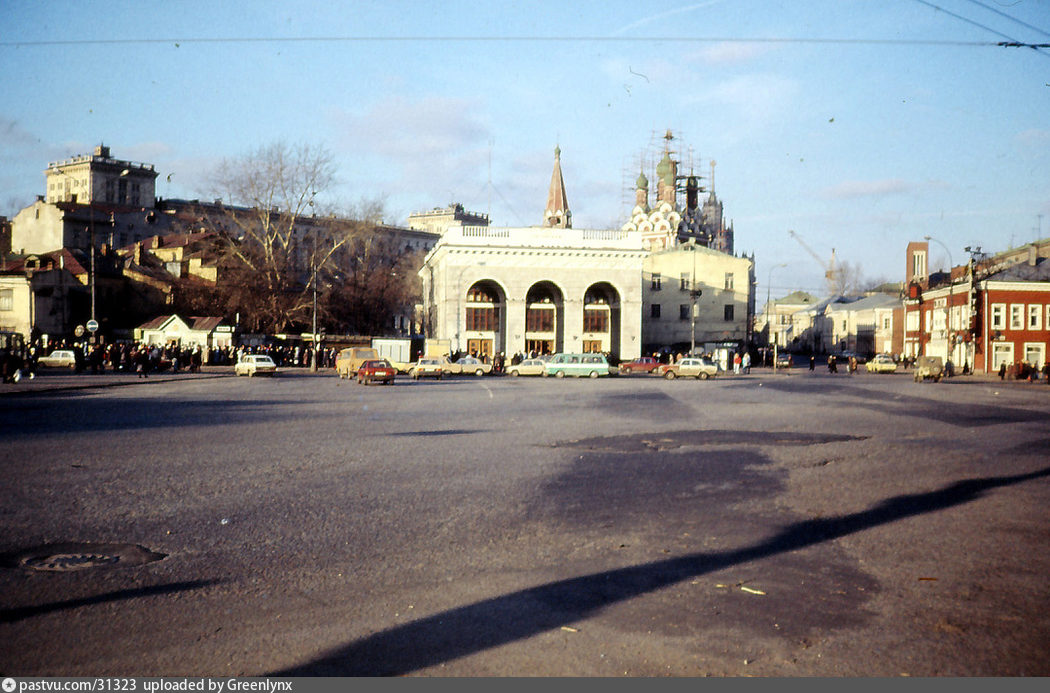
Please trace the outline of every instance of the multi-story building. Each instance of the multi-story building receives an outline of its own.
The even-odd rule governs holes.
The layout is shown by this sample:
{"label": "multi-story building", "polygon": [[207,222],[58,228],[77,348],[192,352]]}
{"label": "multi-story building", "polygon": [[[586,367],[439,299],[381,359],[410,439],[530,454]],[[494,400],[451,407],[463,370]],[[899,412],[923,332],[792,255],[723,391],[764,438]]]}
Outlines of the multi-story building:
{"label": "multi-story building", "polygon": [[155,199],[155,181],[158,174],[152,165],[111,158],[109,146],[101,145],[96,147],[93,154],[76,156],[65,160],[50,163],[46,171],[46,203],[67,202],[118,207],[152,207]]}
{"label": "multi-story building", "polygon": [[1025,247],[985,258],[972,257],[969,264],[935,276],[929,275],[925,261],[929,247],[924,243],[911,243],[908,247],[908,294],[904,301],[904,356],[938,356],[960,368],[969,368],[976,372],[992,372],[1023,362],[1040,369],[1050,354],[1050,240],[1041,240]]}
{"label": "multi-story building", "polygon": [[643,262],[643,348],[646,354],[662,348],[685,354],[698,349],[712,354],[736,349],[750,340],[749,328],[754,311],[754,258],[737,257],[690,242],[650,253]]}
{"label": "multi-story building", "polygon": [[407,221],[408,228],[413,230],[422,231],[439,236],[452,226],[461,227],[465,226],[482,227],[489,225],[489,218],[487,214],[466,211],[461,203],[453,203],[444,208],[437,208],[427,211],[410,214]]}

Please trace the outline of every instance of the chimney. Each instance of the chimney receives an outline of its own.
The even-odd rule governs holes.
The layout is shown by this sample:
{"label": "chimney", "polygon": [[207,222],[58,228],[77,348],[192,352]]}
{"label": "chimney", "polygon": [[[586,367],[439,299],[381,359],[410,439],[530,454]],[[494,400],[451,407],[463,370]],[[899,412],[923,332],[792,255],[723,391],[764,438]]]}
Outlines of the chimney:
{"label": "chimney", "polygon": [[1030,266],[1034,266],[1037,264],[1038,256],[1038,249],[1037,244],[1033,243],[1028,246],[1028,253],[1027,264]]}

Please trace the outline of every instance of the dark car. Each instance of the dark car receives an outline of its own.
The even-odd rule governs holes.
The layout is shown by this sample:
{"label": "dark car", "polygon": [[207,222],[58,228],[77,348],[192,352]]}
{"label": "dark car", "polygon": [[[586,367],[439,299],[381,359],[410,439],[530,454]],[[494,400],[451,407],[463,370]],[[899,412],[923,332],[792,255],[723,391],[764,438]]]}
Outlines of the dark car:
{"label": "dark car", "polygon": [[377,360],[369,360],[362,363],[357,371],[357,383],[366,385],[375,382],[380,382],[384,384],[392,384],[394,380],[397,370],[389,363],[383,359]]}
{"label": "dark car", "polygon": [[619,371],[621,374],[644,373],[651,373],[658,369],[661,365],[660,361],[653,357],[640,357],[630,361],[619,364]]}

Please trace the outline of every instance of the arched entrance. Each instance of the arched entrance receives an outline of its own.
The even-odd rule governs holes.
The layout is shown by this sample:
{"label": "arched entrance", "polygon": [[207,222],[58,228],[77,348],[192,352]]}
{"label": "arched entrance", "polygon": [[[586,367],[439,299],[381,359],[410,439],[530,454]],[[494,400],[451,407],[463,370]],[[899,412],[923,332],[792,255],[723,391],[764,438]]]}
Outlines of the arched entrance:
{"label": "arched entrance", "polygon": [[470,354],[490,361],[494,354],[503,350],[503,342],[505,311],[500,309],[504,304],[503,293],[500,287],[492,281],[485,280],[474,283],[467,291],[464,313],[464,332],[460,347]]}
{"label": "arched entrance", "polygon": [[584,294],[582,343],[584,352],[598,352],[610,354],[618,357],[620,350],[619,336],[620,332],[620,297],[616,289],[608,282],[600,282],[590,286]]}
{"label": "arched entrance", "polygon": [[564,321],[564,298],[560,289],[550,281],[542,281],[532,286],[526,294],[525,319],[525,353],[552,354],[562,350],[564,339],[563,331]]}

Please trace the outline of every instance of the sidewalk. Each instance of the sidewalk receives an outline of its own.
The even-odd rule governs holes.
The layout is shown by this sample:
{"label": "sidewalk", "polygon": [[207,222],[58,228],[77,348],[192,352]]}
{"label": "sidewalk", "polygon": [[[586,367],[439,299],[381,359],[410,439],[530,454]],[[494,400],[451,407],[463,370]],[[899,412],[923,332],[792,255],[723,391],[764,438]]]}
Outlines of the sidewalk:
{"label": "sidewalk", "polygon": [[136,373],[115,372],[108,370],[104,373],[96,374],[86,371],[80,374],[76,374],[64,369],[39,369],[34,378],[23,377],[18,383],[5,383],[0,386],[0,396],[55,391],[115,387],[163,382],[229,377],[234,377],[234,371],[232,366],[203,366],[200,372],[194,373],[182,370],[178,373],[164,372],[151,375],[147,378],[139,378]]}

